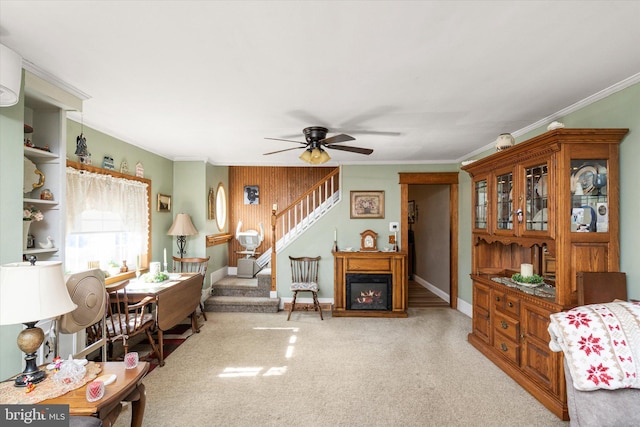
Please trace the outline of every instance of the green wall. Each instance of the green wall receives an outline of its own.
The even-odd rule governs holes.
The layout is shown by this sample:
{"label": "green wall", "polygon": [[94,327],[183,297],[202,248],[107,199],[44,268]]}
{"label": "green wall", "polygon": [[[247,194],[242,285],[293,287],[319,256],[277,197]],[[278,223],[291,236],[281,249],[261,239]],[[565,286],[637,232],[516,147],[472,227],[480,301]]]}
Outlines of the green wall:
{"label": "green wall", "polygon": [[[20,159],[24,152],[23,147],[24,127],[23,129],[24,101],[21,96],[20,102],[14,106],[0,108],[0,248],[0,265],[15,262],[21,261],[22,243],[22,218],[23,196],[21,183],[23,175],[23,163]],[[22,329],[21,325],[11,325],[7,326],[0,326],[0,381],[20,371],[23,356],[16,344],[17,336]]]}

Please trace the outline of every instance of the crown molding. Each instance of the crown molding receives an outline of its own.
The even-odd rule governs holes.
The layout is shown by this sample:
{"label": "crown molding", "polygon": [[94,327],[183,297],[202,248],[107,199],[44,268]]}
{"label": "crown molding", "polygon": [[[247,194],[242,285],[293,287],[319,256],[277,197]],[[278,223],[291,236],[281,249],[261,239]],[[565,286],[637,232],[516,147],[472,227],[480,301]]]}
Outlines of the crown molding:
{"label": "crown molding", "polygon": [[29,61],[23,58],[22,67],[34,75],[51,84],[69,93],[83,101],[85,101],[91,98],[88,94],[69,84],[52,74],[46,71]]}
{"label": "crown molding", "polygon": [[[538,128],[546,125],[565,116],[588,106],[598,101],[640,82],[640,73],[637,73],[596,93],[581,100],[555,113],[550,115],[512,133],[514,137],[523,135]],[[458,163],[491,149],[495,148],[495,141],[494,141],[467,154],[461,157],[457,160]]]}

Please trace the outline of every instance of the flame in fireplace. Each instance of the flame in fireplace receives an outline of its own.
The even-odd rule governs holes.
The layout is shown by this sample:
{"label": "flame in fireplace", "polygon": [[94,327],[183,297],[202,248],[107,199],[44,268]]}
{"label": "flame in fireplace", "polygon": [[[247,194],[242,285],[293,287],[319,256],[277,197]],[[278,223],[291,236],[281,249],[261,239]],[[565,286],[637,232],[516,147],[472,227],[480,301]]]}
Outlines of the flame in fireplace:
{"label": "flame in fireplace", "polygon": [[378,290],[369,290],[365,291],[360,291],[360,297],[356,297],[356,301],[361,304],[376,304],[381,302],[382,291]]}

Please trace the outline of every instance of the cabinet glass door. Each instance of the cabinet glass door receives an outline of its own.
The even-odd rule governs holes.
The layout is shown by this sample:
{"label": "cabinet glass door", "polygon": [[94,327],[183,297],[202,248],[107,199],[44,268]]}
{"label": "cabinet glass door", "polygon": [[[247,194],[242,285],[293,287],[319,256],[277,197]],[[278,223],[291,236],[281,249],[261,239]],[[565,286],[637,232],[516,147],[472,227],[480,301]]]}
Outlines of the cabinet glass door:
{"label": "cabinet glass door", "polygon": [[570,176],[572,210],[570,219],[572,232],[608,232],[609,225],[608,218],[608,182],[607,177],[608,165],[606,159],[599,159],[589,160],[582,159],[578,160],[571,160],[571,178]]}
{"label": "cabinet glass door", "polygon": [[525,168],[526,220],[526,231],[547,231],[549,218],[548,209],[548,168],[546,164]]}
{"label": "cabinet glass door", "polygon": [[513,173],[509,173],[496,176],[496,194],[497,198],[496,205],[496,229],[501,230],[513,230],[513,216],[512,218],[513,205],[512,197],[513,191]]}
{"label": "cabinet glass door", "polygon": [[487,179],[483,180],[477,181],[474,184],[474,191],[475,195],[474,204],[474,228],[486,230],[487,228],[487,206],[488,202],[487,195]]}

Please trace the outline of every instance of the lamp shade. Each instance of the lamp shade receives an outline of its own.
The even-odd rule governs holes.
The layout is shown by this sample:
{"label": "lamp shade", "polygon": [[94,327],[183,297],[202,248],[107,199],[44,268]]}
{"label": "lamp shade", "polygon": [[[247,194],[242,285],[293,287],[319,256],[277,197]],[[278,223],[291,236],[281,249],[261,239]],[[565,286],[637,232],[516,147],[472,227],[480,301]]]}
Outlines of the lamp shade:
{"label": "lamp shade", "polygon": [[15,52],[4,45],[0,44],[0,107],[5,107],[12,106],[18,103],[20,91],[22,75],[22,58]]}
{"label": "lamp shade", "polygon": [[78,307],[72,302],[65,283],[61,262],[39,262],[34,265],[27,263],[17,263],[0,266],[0,325],[6,325],[33,322],[56,317],[74,310]]}
{"label": "lamp shade", "polygon": [[309,150],[305,150],[300,156],[299,158],[305,162],[310,163],[311,159],[311,151]]}
{"label": "lamp shade", "polygon": [[181,213],[176,215],[174,221],[167,234],[174,236],[183,236],[194,235],[198,233],[192,222],[189,214]]}

